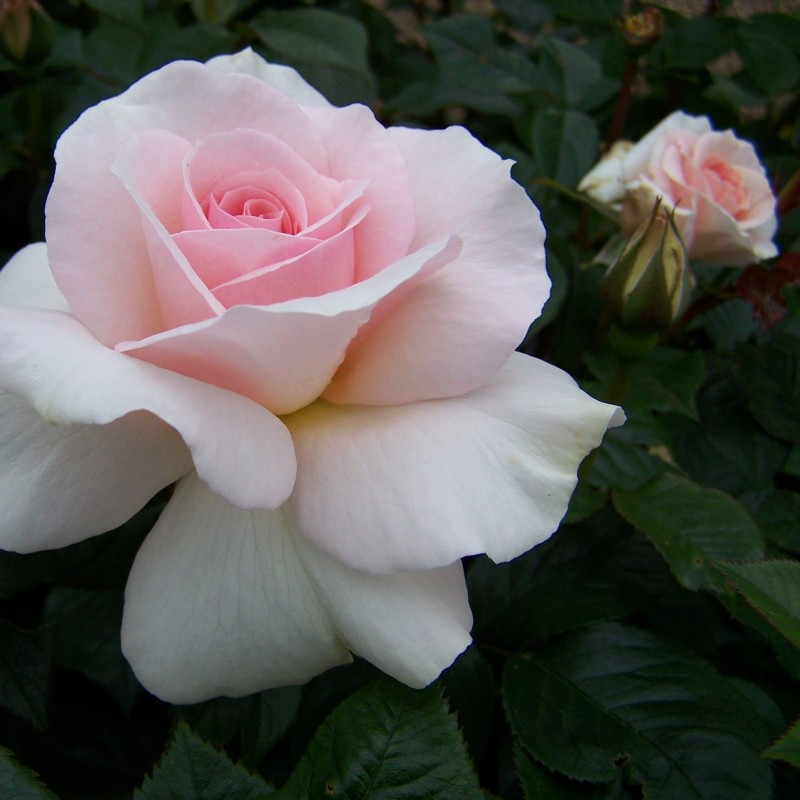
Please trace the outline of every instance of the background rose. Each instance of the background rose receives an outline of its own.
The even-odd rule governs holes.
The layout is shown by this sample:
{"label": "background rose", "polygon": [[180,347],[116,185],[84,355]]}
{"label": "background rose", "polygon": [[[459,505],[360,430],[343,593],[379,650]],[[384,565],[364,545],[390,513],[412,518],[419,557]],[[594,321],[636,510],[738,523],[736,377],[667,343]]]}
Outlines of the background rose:
{"label": "background rose", "polygon": [[772,240],[776,230],[775,200],[764,170],[752,145],[736,137],[732,131],[714,132],[708,117],[694,117],[675,111],[635,144],[619,143],[582,180],[579,188],[604,203],[615,204],[620,208],[623,231],[628,235],[650,214],[658,196],[676,210],[675,219],[690,257],[720,265],[743,266],[757,259],[769,258],[778,254]]}
{"label": "background rose", "polygon": [[176,703],[303,681],[357,652],[412,686],[426,685],[468,644],[471,619],[459,557],[484,551],[497,560],[511,559],[552,533],[564,513],[580,460],[599,440],[616,411],[582,394],[567,375],[542,362],[511,353],[547,297],[542,228],[535,208],[508,175],[509,166],[458,127],[438,132],[382,128],[365,107],[332,108],[293,72],[246,53],[203,64],[177,62],[141,80],[123,95],[89,109],[62,137],[57,148],[57,173],[47,206],[47,244],[24,249],[2,272],[0,330],[3,400],[3,545],[24,552],[68,544],[123,522],[157,490],[181,478],[173,498],[139,552],[126,589],[123,648],[144,685]]}

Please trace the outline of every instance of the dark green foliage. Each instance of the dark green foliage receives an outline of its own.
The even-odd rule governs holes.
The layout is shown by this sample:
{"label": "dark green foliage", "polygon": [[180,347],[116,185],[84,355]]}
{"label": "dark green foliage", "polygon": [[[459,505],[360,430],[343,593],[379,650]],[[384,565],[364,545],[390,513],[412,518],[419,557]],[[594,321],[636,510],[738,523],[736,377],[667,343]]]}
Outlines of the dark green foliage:
{"label": "dark green foliage", "polygon": [[[0,552],[0,800],[304,800],[470,800],[796,800],[800,793],[800,292],[800,16],[773,8],[745,19],[733,13],[745,3],[707,2],[695,17],[662,8],[663,33],[639,48],[626,44],[619,16],[647,5],[616,0],[438,0],[54,0],[42,4],[51,19],[52,41],[33,42],[28,60],[0,59],[0,262],[44,234],[44,203],[53,173],[55,140],[84,109],[124,90],[144,74],[178,58],[204,60],[248,47],[276,62],[291,65],[335,104],[365,103],[385,125],[438,128],[458,123],[514,164],[513,174],[539,207],[546,225],[551,297],[520,349],[565,368],[593,395],[624,407],[628,419],[584,462],[568,514],[551,538],[511,563],[495,564],[483,555],[465,559],[475,642],[435,684],[423,690],[406,689],[361,659],[301,685],[272,689],[247,697],[171,707],[143,691],[119,649],[125,585],[135,554],[169,498],[169,489],[119,529],[57,551],[24,555]],[[619,234],[619,212],[590,200],[575,187],[615,138],[637,139],[676,109],[709,116],[713,126],[754,142],[780,200],[779,258],[744,270],[692,263],[697,282],[686,314],[633,359],[609,347],[609,320],[600,289],[607,259],[600,251]]]}
{"label": "dark green foliage", "polygon": [[621,515],[650,538],[665,558],[678,581],[688,589],[719,589],[722,582],[713,564],[713,560],[753,560],[763,557],[763,543],[757,526],[748,513],[733,499],[714,489],[705,489],[675,475],[662,474],[640,488],[630,492],[614,491],[614,504]]}
{"label": "dark green foliage", "polygon": [[260,777],[250,774],[242,767],[234,764],[223,754],[204,742],[185,725],[181,724],[161,761],[134,796],[138,800],[260,800],[271,793],[268,786]]}
{"label": "dark green foliage", "polygon": [[[647,797],[656,800],[679,800],[729,797],[753,800],[770,797],[770,772],[759,755],[773,732],[772,719],[763,719],[760,710],[738,686],[693,655],[636,629],[605,625],[574,634],[542,652],[509,661],[504,680],[506,707],[512,729],[526,749],[547,767],[578,780],[599,783],[613,782],[621,766],[627,780],[642,785]],[[703,746],[699,748],[695,727],[704,728]]]}
{"label": "dark green foliage", "polygon": [[307,752],[277,796],[283,800],[311,800],[322,797],[345,798],[353,800],[480,800],[481,796],[453,717],[447,714],[444,702],[436,688],[415,691],[385,678],[361,690],[346,701],[321,725]]}
{"label": "dark green foliage", "polygon": [[0,789],[4,800],[54,800],[55,796],[40,781],[34,772],[19,764],[12,752],[4,748],[0,748]]}

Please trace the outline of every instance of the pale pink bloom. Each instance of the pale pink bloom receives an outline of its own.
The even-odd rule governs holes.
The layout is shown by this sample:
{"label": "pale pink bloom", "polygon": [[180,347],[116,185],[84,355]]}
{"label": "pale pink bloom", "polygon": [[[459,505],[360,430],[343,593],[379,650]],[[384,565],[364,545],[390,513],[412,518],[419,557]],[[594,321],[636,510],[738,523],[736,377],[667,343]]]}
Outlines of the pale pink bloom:
{"label": "pale pink bloom", "polygon": [[270,65],[249,51],[201,64],[178,61],[144,78],[125,93],[88,110],[58,141],[56,178],[47,203],[47,240],[18,253],[0,274],[0,543],[21,553],[63,546],[120,525],[162,488],[178,480],[174,495],[136,557],[126,590],[122,640],[125,654],[145,687],[172,702],[191,702],[221,694],[235,696],[305,680],[357,653],[411,686],[427,685],[468,645],[471,620],[460,557],[485,552],[497,561],[511,559],[552,534],[575,486],[577,465],[622,413],[585,395],[565,373],[514,351],[549,292],[540,216],[502,160],[459,127],[435,132],[381,126],[366,107],[333,108],[291,69]]}
{"label": "pale pink bloom", "polygon": [[776,202],[765,172],[752,145],[736,137],[732,131],[714,132],[707,117],[694,117],[675,111],[636,144],[618,143],[581,181],[579,188],[601,202],[620,208],[623,231],[628,235],[651,213],[656,199],[660,196],[666,208],[675,209],[675,220],[690,258],[726,266],[744,266],[756,260],[774,257],[778,252],[772,241],[777,225],[775,210]]}

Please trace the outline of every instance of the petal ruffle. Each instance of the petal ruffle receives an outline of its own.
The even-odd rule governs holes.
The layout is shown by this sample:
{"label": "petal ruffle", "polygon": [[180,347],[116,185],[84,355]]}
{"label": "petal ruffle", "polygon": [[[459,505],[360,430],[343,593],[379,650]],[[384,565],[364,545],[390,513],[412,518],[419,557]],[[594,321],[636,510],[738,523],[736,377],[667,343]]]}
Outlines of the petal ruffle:
{"label": "petal ruffle", "polygon": [[175,430],[152,414],[135,412],[103,425],[51,425],[22,400],[8,393],[0,392],[0,524],[0,548],[19,552],[29,552],[65,546],[119,526],[133,515],[158,491],[184,475],[192,466],[190,453]]}
{"label": "petal ruffle", "polygon": [[712,130],[711,124],[708,118],[704,116],[698,117],[688,115],[681,111],[677,111],[672,113],[651,130],[630,149],[624,158],[623,176],[626,181],[630,181],[647,172],[652,158],[654,148],[669,131],[676,131],[687,130],[697,134],[702,134]]}
{"label": "petal ruffle", "polygon": [[[712,200],[700,194],[696,201],[694,219],[695,229],[698,233],[687,247],[690,256],[710,264],[717,264],[725,266],[746,266],[757,259],[753,243],[748,235],[729,214]],[[770,257],[778,253],[773,244],[771,248],[767,247],[763,252],[765,257]]]}
{"label": "petal ruffle", "polygon": [[325,669],[350,660],[348,647],[412,686],[423,686],[435,678],[469,644],[470,613],[460,564],[426,573],[378,576],[359,573],[326,556],[296,535],[287,506],[271,512],[246,512],[231,507],[190,474],[179,484],[174,497],[138,553],[127,585],[122,632],[123,650],[143,685],[162,698],[177,703],[195,702],[221,694],[239,696],[274,686],[304,682]]}
{"label": "petal ruffle", "polygon": [[117,349],[163,368],[216,385],[252,399],[277,414],[291,413],[314,401],[329,383],[357,331],[369,318],[376,305],[387,295],[404,291],[437,270],[442,269],[458,255],[460,244],[456,239],[438,242],[396,263],[367,280],[342,290],[315,298],[301,298],[270,306],[236,306],[212,320],[165,332],[140,342],[123,342]]}
{"label": "petal ruffle", "polygon": [[136,411],[148,411],[176,429],[190,449],[195,466],[203,479],[230,502],[245,507],[273,508],[281,504],[293,489],[296,464],[292,441],[283,423],[269,412],[246,398],[124,356],[102,346],[76,319],[62,313],[38,310],[0,308],[0,388],[26,400],[46,421],[60,425],[81,424],[106,425]]}
{"label": "petal ruffle", "polygon": [[405,158],[413,186],[417,228],[411,251],[445,235],[456,234],[463,242],[462,254],[449,265],[400,300],[392,296],[378,308],[353,343],[345,361],[324,397],[340,404],[390,405],[463,394],[483,384],[505,363],[539,313],[549,294],[550,282],[544,266],[544,231],[536,208],[509,175],[510,166],[459,127],[433,132],[398,128],[389,131]]}
{"label": "petal ruffle", "polygon": [[300,532],[323,550],[357,569],[376,573],[439,568],[463,556],[484,552],[498,562],[513,558],[547,538],[559,525],[577,480],[577,469],[584,456],[600,442],[607,427],[622,421],[622,411],[586,396],[566,373],[544,362],[516,353],[493,380],[466,396],[394,407],[346,407],[320,402],[284,419],[294,439],[298,460],[298,478],[290,502]]}
{"label": "petal ruffle", "polygon": [[[177,228],[182,206],[182,164],[190,146],[186,141],[165,131],[155,130],[134,135],[123,144],[116,159],[109,169],[127,190],[139,213],[142,235],[149,258],[139,266],[152,275],[159,312],[159,328],[170,328],[211,318],[223,312],[224,308],[203,283],[192,266],[170,236],[168,230]],[[155,162],[157,170],[150,170],[149,162]],[[158,157],[148,156],[151,151],[158,152]]]}
{"label": "petal ruffle", "polygon": [[[316,108],[306,109],[327,149],[329,176],[339,180],[367,181],[363,199],[370,207],[370,213],[355,229],[355,266],[356,280],[364,280],[418,248],[410,247],[416,228],[414,199],[403,155],[387,129],[380,124],[368,108],[356,104],[345,108]],[[443,231],[441,235],[451,235],[458,230]],[[427,240],[426,244],[434,240],[438,236]]]}

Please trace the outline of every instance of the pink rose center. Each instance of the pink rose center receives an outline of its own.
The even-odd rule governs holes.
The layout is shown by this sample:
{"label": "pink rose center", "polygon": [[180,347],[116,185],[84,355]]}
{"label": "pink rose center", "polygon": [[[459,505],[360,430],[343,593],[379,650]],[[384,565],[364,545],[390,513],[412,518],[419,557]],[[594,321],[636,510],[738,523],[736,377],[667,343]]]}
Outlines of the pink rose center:
{"label": "pink rose center", "polygon": [[233,190],[222,192],[219,197],[212,194],[207,200],[203,209],[212,227],[226,227],[221,218],[225,215],[248,227],[257,227],[287,234],[296,234],[300,227],[287,206],[275,193],[248,185]]}
{"label": "pink rose center", "polygon": [[718,205],[727,211],[736,219],[740,219],[747,215],[750,205],[750,199],[748,189],[738,170],[727,163],[715,157],[711,157],[702,165],[702,172],[705,177],[713,199]]}

